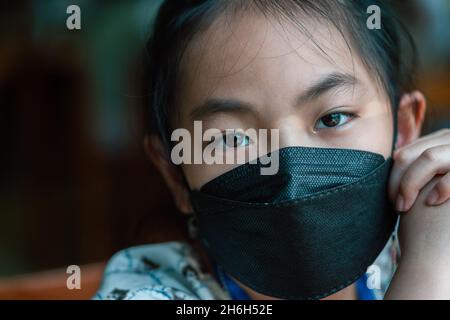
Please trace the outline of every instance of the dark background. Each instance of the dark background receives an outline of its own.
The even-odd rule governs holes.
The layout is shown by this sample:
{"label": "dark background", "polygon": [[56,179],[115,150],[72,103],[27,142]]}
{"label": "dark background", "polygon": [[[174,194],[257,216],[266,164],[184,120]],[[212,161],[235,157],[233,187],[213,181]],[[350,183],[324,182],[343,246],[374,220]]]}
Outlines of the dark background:
{"label": "dark background", "polygon": [[[117,250],[136,244],[180,239],[184,237],[184,227],[177,215],[163,182],[147,160],[142,147],[144,127],[143,113],[142,48],[150,32],[149,25],[160,0],[112,1],[87,1],[44,0],[40,1],[3,1],[0,5],[0,237],[0,278],[47,269],[107,260]],[[427,96],[429,104],[425,133],[450,126],[450,1],[442,0],[396,1],[398,10],[415,37],[419,49],[421,64],[418,86]],[[69,32],[66,27],[66,7],[74,3],[81,7],[82,30]]]}

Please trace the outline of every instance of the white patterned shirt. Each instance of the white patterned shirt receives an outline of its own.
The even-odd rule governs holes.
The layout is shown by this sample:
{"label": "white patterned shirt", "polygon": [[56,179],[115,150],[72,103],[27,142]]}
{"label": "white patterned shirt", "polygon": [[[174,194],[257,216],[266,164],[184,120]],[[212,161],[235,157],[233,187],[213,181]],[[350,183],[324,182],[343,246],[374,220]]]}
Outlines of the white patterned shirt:
{"label": "white patterned shirt", "polygon": [[[110,260],[105,268],[104,275],[100,288],[93,299],[120,300],[230,300],[231,294],[211,275],[201,271],[197,256],[190,245],[185,242],[167,242],[165,243],[151,244],[128,248],[118,252]],[[398,246],[394,235],[389,241],[384,249],[373,264],[379,272],[379,288],[371,288],[370,291],[376,299],[382,299],[395,269],[395,259],[398,252]]]}

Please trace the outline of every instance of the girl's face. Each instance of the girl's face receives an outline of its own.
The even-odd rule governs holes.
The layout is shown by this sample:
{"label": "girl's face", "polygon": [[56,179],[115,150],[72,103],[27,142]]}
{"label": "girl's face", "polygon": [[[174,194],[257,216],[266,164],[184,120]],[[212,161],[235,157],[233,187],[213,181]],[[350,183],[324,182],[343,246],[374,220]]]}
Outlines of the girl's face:
{"label": "girl's face", "polygon": [[[182,63],[178,106],[179,113],[172,118],[173,128],[186,128],[194,135],[194,120],[202,120],[203,131],[210,128],[225,129],[279,129],[279,147],[296,146],[349,148],[375,152],[387,158],[391,155],[393,136],[393,120],[391,108],[387,96],[360,60],[357,52],[351,51],[339,32],[323,22],[302,20],[311,33],[312,39],[290,23],[248,14],[244,18],[224,16],[216,20],[212,26],[197,35],[190,44]],[[191,189],[197,189],[207,182],[238,165],[198,164],[183,165],[184,172]],[[256,148],[256,144],[247,137],[238,136],[234,146],[223,143],[224,152],[230,152],[232,148]]]}

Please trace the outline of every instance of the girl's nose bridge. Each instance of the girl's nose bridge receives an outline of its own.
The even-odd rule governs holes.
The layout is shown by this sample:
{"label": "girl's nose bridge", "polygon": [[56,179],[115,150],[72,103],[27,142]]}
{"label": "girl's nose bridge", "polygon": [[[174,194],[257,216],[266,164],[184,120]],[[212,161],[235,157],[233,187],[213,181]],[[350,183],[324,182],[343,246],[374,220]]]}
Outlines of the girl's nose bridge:
{"label": "girl's nose bridge", "polygon": [[[311,142],[310,131],[308,124],[301,120],[298,116],[294,115],[282,116],[281,115],[270,122],[270,128],[278,130],[278,147],[281,148],[295,146],[313,146]],[[274,146],[270,147],[273,149]]]}

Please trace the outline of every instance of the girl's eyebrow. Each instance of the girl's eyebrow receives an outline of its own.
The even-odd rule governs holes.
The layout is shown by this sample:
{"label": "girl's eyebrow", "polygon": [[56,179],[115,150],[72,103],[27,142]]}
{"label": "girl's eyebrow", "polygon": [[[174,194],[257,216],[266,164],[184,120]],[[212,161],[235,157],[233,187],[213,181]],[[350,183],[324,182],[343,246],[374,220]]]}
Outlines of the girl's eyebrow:
{"label": "girl's eyebrow", "polygon": [[[322,95],[333,90],[337,90],[343,88],[353,87],[361,82],[352,75],[344,73],[336,73],[331,73],[321,78],[315,83],[303,91],[296,99],[296,105],[302,105],[309,101],[316,99]],[[196,120],[204,118],[216,113],[251,113],[255,114],[257,113],[253,105],[239,100],[229,98],[221,99],[213,98],[207,100],[202,104],[194,108],[190,113],[191,120]]]}
{"label": "girl's eyebrow", "polygon": [[192,120],[196,120],[204,118],[213,114],[220,113],[256,113],[254,107],[250,104],[239,100],[231,99],[219,99],[215,98],[213,99],[209,99],[199,106],[193,109],[190,113],[190,117]]}
{"label": "girl's eyebrow", "polygon": [[346,88],[350,87],[354,87],[361,82],[354,76],[350,74],[334,72],[327,75],[321,78],[315,83],[309,87],[302,93],[298,97],[296,100],[296,105],[302,105],[309,101],[316,99],[322,95],[328,92]]}

